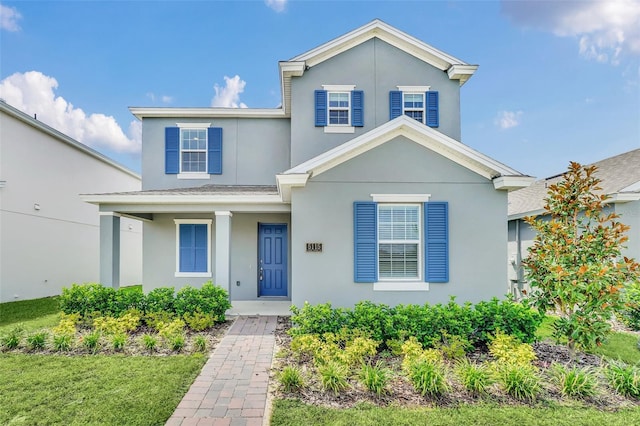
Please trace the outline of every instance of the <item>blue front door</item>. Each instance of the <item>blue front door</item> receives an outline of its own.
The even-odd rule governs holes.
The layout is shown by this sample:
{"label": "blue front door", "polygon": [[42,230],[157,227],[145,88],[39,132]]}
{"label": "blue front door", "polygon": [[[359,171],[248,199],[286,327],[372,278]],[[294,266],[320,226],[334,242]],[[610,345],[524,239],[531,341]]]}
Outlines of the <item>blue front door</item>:
{"label": "blue front door", "polygon": [[288,287],[287,278],[288,274],[287,263],[287,224],[259,224],[258,274],[259,288],[259,296],[287,296]]}

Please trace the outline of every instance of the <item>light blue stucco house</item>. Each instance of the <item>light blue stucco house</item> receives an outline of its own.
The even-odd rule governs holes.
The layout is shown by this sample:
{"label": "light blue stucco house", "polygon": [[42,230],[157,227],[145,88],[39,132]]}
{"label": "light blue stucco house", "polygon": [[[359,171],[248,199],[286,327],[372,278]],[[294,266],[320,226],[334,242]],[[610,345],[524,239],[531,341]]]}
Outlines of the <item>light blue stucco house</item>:
{"label": "light blue stucco house", "polygon": [[460,90],[477,68],[412,37],[377,19],[355,30],[279,64],[283,106],[273,109],[175,108],[130,108],[143,123],[142,191],[84,196],[86,201],[100,205],[102,237],[102,283],[117,286],[118,245],[115,238],[121,216],[144,220],[143,281],[145,291],[162,286],[200,285],[208,279],[229,290],[231,300],[286,300],[294,304],[330,302],[347,307],[363,299],[391,304],[446,302],[450,295],[472,302],[506,294],[507,192],[528,186],[533,179],[461,143]]}

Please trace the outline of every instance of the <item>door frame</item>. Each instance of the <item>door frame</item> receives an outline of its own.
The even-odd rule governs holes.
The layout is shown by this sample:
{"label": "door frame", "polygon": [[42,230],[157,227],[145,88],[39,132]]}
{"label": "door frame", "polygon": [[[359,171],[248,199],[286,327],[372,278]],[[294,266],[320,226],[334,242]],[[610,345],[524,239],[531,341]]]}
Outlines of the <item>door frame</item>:
{"label": "door frame", "polygon": [[[289,224],[285,222],[258,222],[257,231],[257,237],[256,280],[257,298],[281,299],[290,300],[289,269]],[[260,271],[261,245],[261,230],[263,226],[283,226],[285,235],[284,238],[284,252],[283,254],[285,274],[284,276],[286,280],[286,294],[281,296],[267,296],[261,295],[260,281],[259,277]]]}

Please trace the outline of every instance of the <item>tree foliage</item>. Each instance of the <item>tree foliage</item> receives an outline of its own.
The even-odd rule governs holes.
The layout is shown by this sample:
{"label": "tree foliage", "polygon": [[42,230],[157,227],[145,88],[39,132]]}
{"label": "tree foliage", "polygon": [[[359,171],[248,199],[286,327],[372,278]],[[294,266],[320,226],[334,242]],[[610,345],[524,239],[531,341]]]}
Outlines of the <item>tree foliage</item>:
{"label": "tree foliage", "polygon": [[533,303],[543,312],[556,312],[560,317],[554,326],[554,337],[559,340],[565,337],[572,353],[577,347],[588,349],[600,344],[610,330],[609,318],[622,306],[621,290],[626,284],[640,279],[640,265],[634,260],[622,256],[621,252],[627,239],[626,232],[630,228],[618,220],[620,215],[605,212],[604,208],[608,197],[601,193],[600,180],[595,175],[597,168],[571,162],[561,182],[549,186],[544,215],[540,217],[528,217],[524,220],[538,232],[527,258],[523,262],[532,290]]}

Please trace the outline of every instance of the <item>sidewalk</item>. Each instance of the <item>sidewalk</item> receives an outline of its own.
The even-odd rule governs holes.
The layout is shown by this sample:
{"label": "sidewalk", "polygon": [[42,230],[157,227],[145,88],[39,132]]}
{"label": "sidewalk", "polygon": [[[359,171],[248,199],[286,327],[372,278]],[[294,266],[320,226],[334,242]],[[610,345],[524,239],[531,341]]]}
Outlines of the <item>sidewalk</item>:
{"label": "sidewalk", "polygon": [[269,381],[269,371],[272,362],[275,340],[274,334],[277,322],[277,316],[239,316],[212,354],[200,373],[167,422],[166,426],[189,425],[210,425],[255,426],[263,425]]}

